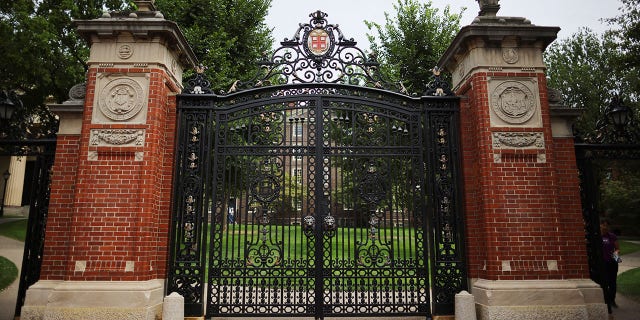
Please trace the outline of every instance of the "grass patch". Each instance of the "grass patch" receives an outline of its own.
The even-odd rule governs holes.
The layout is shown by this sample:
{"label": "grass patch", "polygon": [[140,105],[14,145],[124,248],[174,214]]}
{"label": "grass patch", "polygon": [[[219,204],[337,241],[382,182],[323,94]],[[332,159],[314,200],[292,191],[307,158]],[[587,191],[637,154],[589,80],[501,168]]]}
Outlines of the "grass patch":
{"label": "grass patch", "polygon": [[630,254],[635,252],[640,251],[640,244],[635,243],[626,241],[619,241],[620,251],[622,255]]}
{"label": "grass patch", "polygon": [[18,276],[18,270],[14,263],[4,257],[0,256],[0,292],[9,286]]}
{"label": "grass patch", "polygon": [[631,299],[635,301],[640,302],[640,268],[636,268],[631,270],[624,272],[617,277],[617,288],[618,292]]}
{"label": "grass patch", "polygon": [[18,220],[4,223],[0,224],[0,235],[4,236],[24,242],[26,237],[28,219],[21,219],[23,220]]}

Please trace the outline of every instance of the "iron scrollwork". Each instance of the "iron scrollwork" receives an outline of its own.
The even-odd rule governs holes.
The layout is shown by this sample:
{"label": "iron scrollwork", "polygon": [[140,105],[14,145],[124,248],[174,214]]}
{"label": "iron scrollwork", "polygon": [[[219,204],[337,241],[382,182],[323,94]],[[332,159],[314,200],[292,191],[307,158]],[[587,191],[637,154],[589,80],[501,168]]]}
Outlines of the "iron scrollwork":
{"label": "iron scrollwork", "polygon": [[[337,25],[329,24],[325,13],[318,11],[311,14],[309,23],[301,24],[292,39],[285,39],[272,55],[262,57],[262,73],[247,82],[236,81],[227,92],[209,95],[209,84],[199,72],[178,98],[181,123],[199,114],[209,114],[196,129],[186,126],[181,129],[177,199],[193,196],[197,216],[210,217],[207,316],[282,315],[312,316],[317,319],[337,315],[421,315],[444,314],[453,309],[453,294],[465,287],[465,268],[462,251],[462,224],[457,186],[456,113],[455,99],[444,97],[452,94],[437,72],[423,98],[410,97],[400,83],[389,83],[380,76],[375,57],[366,55],[353,40],[345,38]],[[179,278],[183,287],[204,291],[200,277],[189,275],[204,272],[204,259],[184,266],[174,260],[169,289]],[[187,249],[195,239],[205,239],[202,221],[194,221],[193,226],[174,222],[178,236],[173,248]],[[179,206],[177,221],[188,220],[191,211]],[[188,178],[199,179],[196,183],[209,191],[191,189]],[[186,301],[204,304],[199,293],[186,297]],[[189,259],[201,255],[200,247],[193,247]],[[430,287],[435,292],[433,304]]]}
{"label": "iron scrollwork", "polygon": [[434,216],[432,220],[436,227],[435,241],[433,245],[435,249],[434,280],[433,286],[436,312],[443,314],[453,312],[454,295],[462,290],[466,289],[466,269],[464,264],[463,243],[462,239],[463,231],[463,219],[459,201],[458,176],[458,158],[454,131],[456,127],[456,118],[449,114],[434,110],[429,117],[429,125],[435,134],[430,141],[429,153],[431,158],[432,185],[434,189]]}
{"label": "iron scrollwork", "polygon": [[205,125],[208,114],[200,112],[195,114],[190,114],[183,119],[181,125],[184,131],[180,139],[186,142],[178,151],[178,163],[182,164],[177,174],[177,196],[176,209],[180,214],[174,215],[172,223],[172,248],[167,292],[179,292],[185,299],[185,307],[189,313],[201,313],[203,302],[202,290],[204,282],[204,275],[202,271],[202,258],[204,254],[202,243],[203,237],[206,233],[206,217],[202,215],[204,206],[203,199],[203,168],[201,164],[205,156],[206,149],[204,144],[207,140],[202,137],[206,134]]}
{"label": "iron scrollwork", "polygon": [[289,83],[330,83],[356,85],[395,91],[405,94],[409,94],[401,83],[391,83],[384,78],[379,71],[379,64],[375,55],[368,55],[358,47],[353,38],[347,39],[337,25],[328,23],[326,14],[320,10],[310,14],[310,23],[301,24],[291,39],[286,38],[281,43],[281,47],[277,48],[270,56],[265,53],[260,62],[261,71],[254,79],[244,82],[236,81],[227,92],[222,94],[227,94],[252,88]]}

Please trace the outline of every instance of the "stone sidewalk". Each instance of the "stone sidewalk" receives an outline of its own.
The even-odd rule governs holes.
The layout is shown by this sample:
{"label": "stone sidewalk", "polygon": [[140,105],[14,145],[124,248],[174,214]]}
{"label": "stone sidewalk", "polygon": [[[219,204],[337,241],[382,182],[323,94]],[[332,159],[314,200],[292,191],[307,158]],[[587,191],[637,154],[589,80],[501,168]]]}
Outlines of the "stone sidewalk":
{"label": "stone sidewalk", "polygon": [[[613,317],[609,319],[622,320],[636,320],[640,319],[640,303],[627,298],[618,293],[616,298],[616,302],[619,308],[613,308]],[[622,261],[619,265],[619,270],[618,274],[620,274],[631,269],[640,268],[640,251],[638,251],[629,255],[625,255],[623,251],[621,258],[622,258]],[[640,244],[637,240],[632,242]]]}
{"label": "stone sidewalk", "polygon": [[[17,278],[11,285],[4,290],[0,292],[0,320],[12,320],[14,315],[16,301],[18,293],[18,288],[19,282]],[[0,255],[12,261],[17,267],[20,273],[21,264],[23,256],[24,243],[13,239],[2,236],[0,236]],[[7,218],[2,220],[8,220]]]}

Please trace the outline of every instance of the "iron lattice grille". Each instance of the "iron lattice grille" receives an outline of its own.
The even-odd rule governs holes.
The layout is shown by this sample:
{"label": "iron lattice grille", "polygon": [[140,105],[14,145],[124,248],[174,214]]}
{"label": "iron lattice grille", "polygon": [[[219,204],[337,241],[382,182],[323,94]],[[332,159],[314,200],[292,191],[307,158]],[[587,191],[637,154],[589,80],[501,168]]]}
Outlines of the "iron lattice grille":
{"label": "iron lattice grille", "polygon": [[185,298],[185,314],[195,316],[313,316],[319,320],[326,316],[367,315],[372,316],[453,314],[453,295],[466,287],[466,269],[463,259],[463,229],[458,170],[458,101],[439,76],[438,69],[422,97],[410,97],[401,83],[390,83],[381,76],[374,56],[366,56],[353,39],[345,38],[337,25],[327,23],[325,12],[312,13],[309,23],[301,24],[292,39],[285,39],[270,57],[265,56],[260,63],[263,72],[247,82],[236,81],[226,93],[214,95],[201,67],[178,98],[179,120],[171,255],[167,292],[179,291]]}
{"label": "iron lattice grille", "polygon": [[4,157],[17,156],[23,161],[33,160],[33,170],[29,181],[24,181],[25,186],[30,186],[29,195],[29,210],[28,223],[25,238],[25,245],[22,262],[15,312],[16,317],[20,316],[22,307],[25,301],[27,289],[39,280],[44,249],[45,231],[47,222],[50,194],[51,177],[56,147],[56,136],[39,139],[17,140],[0,140],[0,156]]}
{"label": "iron lattice grille", "polygon": [[172,247],[168,292],[178,291],[186,298],[187,314],[201,315],[205,305],[207,316],[293,315],[322,317],[336,315],[425,315],[450,313],[453,309],[453,295],[466,287],[462,245],[462,225],[457,177],[457,99],[437,97],[411,98],[379,90],[329,85],[294,85],[272,89],[266,88],[226,97],[183,94],[179,99],[180,127],[176,183],[176,213],[173,218]]}

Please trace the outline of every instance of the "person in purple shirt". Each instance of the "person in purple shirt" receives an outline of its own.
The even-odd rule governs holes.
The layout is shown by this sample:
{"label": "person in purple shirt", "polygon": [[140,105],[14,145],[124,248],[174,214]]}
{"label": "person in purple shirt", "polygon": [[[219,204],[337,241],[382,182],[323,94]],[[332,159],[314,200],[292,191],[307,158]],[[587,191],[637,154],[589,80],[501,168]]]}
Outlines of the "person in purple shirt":
{"label": "person in purple shirt", "polygon": [[619,257],[620,253],[616,234],[609,231],[609,222],[603,219],[600,223],[600,228],[602,239],[602,250],[604,265],[604,283],[603,287],[605,295],[605,303],[607,304],[609,313],[611,313],[611,307],[617,307],[615,301],[617,286],[618,263],[621,261]]}

